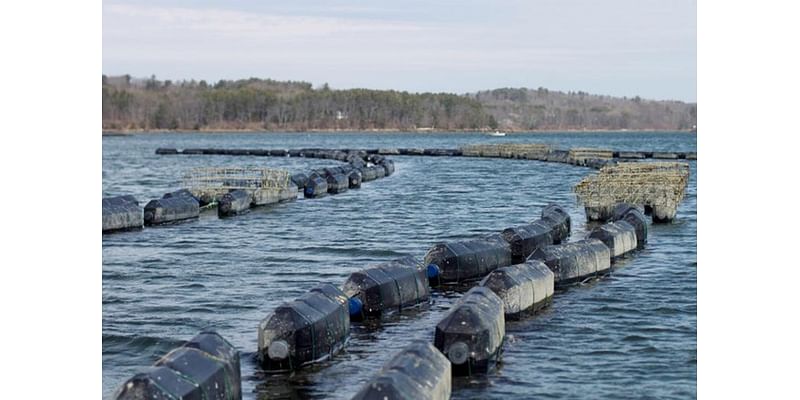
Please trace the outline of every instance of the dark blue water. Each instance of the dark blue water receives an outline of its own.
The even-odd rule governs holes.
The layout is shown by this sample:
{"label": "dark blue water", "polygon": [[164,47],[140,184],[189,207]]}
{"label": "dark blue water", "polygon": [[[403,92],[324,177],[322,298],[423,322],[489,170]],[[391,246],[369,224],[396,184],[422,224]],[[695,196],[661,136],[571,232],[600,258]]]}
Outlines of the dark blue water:
{"label": "dark blue water", "polygon": [[[346,351],[318,367],[289,376],[263,376],[249,356],[257,349],[257,325],[273,308],[322,282],[343,283],[349,273],[373,263],[408,255],[422,257],[434,242],[472,238],[535,219],[544,205],[552,201],[568,207],[573,219],[573,241],[587,233],[584,215],[571,189],[591,169],[527,160],[394,156],[396,174],[339,195],[313,200],[303,200],[255,210],[244,216],[219,221],[214,212],[205,213],[196,222],[103,236],[103,391],[107,398],[126,378],[205,328],[216,329],[244,353],[242,371],[245,398],[349,398],[396,352],[416,338],[432,339],[434,328],[457,294],[436,295],[431,308],[393,318],[376,327],[355,326]],[[556,398],[696,398],[696,163],[691,161],[692,173],[688,191],[673,224],[651,226],[648,248],[621,262],[611,277],[556,293],[552,306],[531,319],[506,324],[507,338],[501,369],[485,378],[455,381],[453,398],[496,399],[543,397]],[[398,147],[452,148],[471,143],[540,142],[567,147],[602,147],[623,150],[696,151],[696,136],[685,134],[626,133],[520,134],[496,139],[477,134],[156,134],[103,138],[103,195],[132,194],[143,202],[179,187],[182,173],[199,166],[263,166],[284,168],[297,172],[320,166],[336,165],[337,161],[294,158],[216,156],[156,156],[157,147],[296,148],[304,147],[357,148]]]}

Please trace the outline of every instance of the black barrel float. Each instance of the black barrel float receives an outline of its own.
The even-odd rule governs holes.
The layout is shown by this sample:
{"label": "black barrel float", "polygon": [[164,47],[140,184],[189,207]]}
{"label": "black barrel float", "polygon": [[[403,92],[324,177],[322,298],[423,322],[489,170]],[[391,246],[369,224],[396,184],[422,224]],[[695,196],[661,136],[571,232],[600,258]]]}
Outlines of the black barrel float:
{"label": "black barrel float", "polygon": [[378,317],[422,304],[426,304],[430,296],[427,269],[423,268],[421,263],[412,257],[405,257],[377,265],[352,273],[344,284],[342,290],[349,299],[350,320],[359,320],[370,317]]}
{"label": "black barrel float", "polygon": [[430,343],[422,341],[415,341],[398,353],[384,365],[380,371],[354,396],[352,400],[383,400],[387,399],[412,400],[446,400],[450,398],[452,387],[452,369],[450,361]]}
{"label": "black barrel float", "polygon": [[242,189],[236,189],[230,191],[221,197],[218,202],[218,217],[226,217],[238,215],[247,211],[250,207],[251,201],[251,197],[249,193]]}
{"label": "black barrel float", "polygon": [[637,249],[638,245],[636,231],[635,227],[629,223],[621,220],[616,222],[607,223],[592,230],[587,236],[587,238],[600,240],[608,247],[612,259],[622,256],[631,251]]}
{"label": "black barrel float", "polygon": [[385,159],[386,159],[383,155],[377,154],[370,154],[366,156],[366,160],[374,164],[379,164]]}
{"label": "black barrel float", "polygon": [[348,154],[344,151],[334,151],[333,156],[332,158],[338,161],[342,161],[342,162],[346,161],[347,155]]}
{"label": "black barrel float", "polygon": [[298,190],[303,189],[304,189],[308,180],[309,179],[307,175],[303,173],[297,173],[292,175],[291,174],[290,181],[297,186]]}
{"label": "black barrel float", "polygon": [[341,173],[334,174],[328,174],[326,179],[328,186],[328,193],[333,194],[337,194],[345,192],[349,189],[349,181],[347,176]]}
{"label": "black barrel float", "polygon": [[504,307],[503,302],[493,291],[486,287],[478,286],[471,289],[455,303],[451,309],[437,325],[435,330],[434,345],[451,361],[454,375],[469,375],[488,372],[495,367],[501,356],[505,333]]}
{"label": "black barrel float", "polygon": [[614,205],[597,205],[593,206],[584,206],[587,221],[598,221],[605,222],[609,220],[613,215]]}
{"label": "black barrel float", "polygon": [[377,179],[377,173],[375,169],[371,167],[364,166],[364,167],[359,168],[360,173],[361,171],[362,177],[362,182],[368,182]]}
{"label": "black barrel float", "polygon": [[155,152],[155,154],[160,155],[170,155],[179,154],[178,150],[174,148],[157,148]]}
{"label": "black barrel float", "polygon": [[152,200],[145,205],[144,210],[144,224],[148,226],[169,223],[198,218],[200,209],[199,202],[193,197],[184,195]]}
{"label": "black barrel float", "polygon": [[553,244],[560,244],[571,235],[571,218],[564,208],[555,204],[550,204],[543,209],[541,214],[540,221],[551,227],[552,230]]}
{"label": "black barrel float", "polygon": [[653,152],[651,157],[657,159],[679,159],[679,153],[671,152]]}
{"label": "black barrel float", "polygon": [[288,155],[288,151],[284,149],[271,149],[273,150],[269,150],[269,155],[275,157],[285,157]]}
{"label": "black barrel float", "polygon": [[117,391],[114,398],[118,400],[170,399],[195,399],[238,400],[242,398],[240,363],[238,351],[220,335],[215,332],[202,332],[183,345],[175,349],[157,361],[153,367],[135,375],[124,383]]}
{"label": "black barrel float", "polygon": [[642,159],[646,158],[645,154],[643,152],[621,151],[620,151],[618,155],[618,158],[623,159]]}
{"label": "black barrel float", "polygon": [[337,167],[329,167],[323,168],[320,170],[318,170],[318,173],[323,176],[327,178],[331,177],[332,176],[343,174],[345,171],[344,167],[340,166],[335,166]]}
{"label": "black barrel float", "polygon": [[386,171],[382,166],[378,165],[375,165],[369,168],[373,169],[375,172],[376,179],[384,178],[386,175]]}
{"label": "black barrel float", "polygon": [[348,162],[351,165],[355,168],[361,168],[366,167],[367,164],[366,163],[363,159],[359,158],[354,158]]}
{"label": "black barrel float", "polygon": [[512,262],[518,264],[524,262],[530,255],[535,250],[540,247],[553,244],[553,239],[554,229],[552,225],[541,221],[535,221],[529,224],[508,228],[502,231],[501,234],[505,240],[509,243],[512,254]]}
{"label": "black barrel float", "polygon": [[338,288],[330,284],[322,284],[295,300],[284,304],[277,308],[260,323],[258,333],[258,359],[264,369],[270,371],[285,371],[297,369],[307,364],[327,359],[342,349],[349,337],[350,329],[350,322],[347,296]]}
{"label": "black barrel float", "polygon": [[310,171],[309,175],[309,179],[315,175],[317,175],[323,178],[324,179],[326,179],[328,173],[325,168],[317,168],[319,169],[314,169]]}
{"label": "black barrel float", "polygon": [[393,161],[389,159],[384,159],[379,165],[383,167],[385,171],[385,176],[389,176],[393,174],[395,170],[395,166]]}
{"label": "black barrel float", "polygon": [[557,287],[572,283],[581,281],[587,278],[602,275],[608,272],[611,267],[611,257],[609,248],[601,241],[596,239],[585,239],[574,242],[558,245],[552,245],[537,249],[530,258],[544,262],[554,274],[555,286]]}
{"label": "black barrel float", "polygon": [[190,197],[196,200],[200,207],[204,207],[210,204],[214,201],[213,194],[209,193],[201,197],[196,196],[188,189],[179,189],[173,192],[164,193],[163,199],[169,199],[175,197]]}
{"label": "black barrel float", "polygon": [[509,243],[498,233],[481,238],[467,241],[435,244],[426,255],[424,261],[430,268],[439,270],[438,279],[442,283],[457,283],[481,278],[494,269],[512,264],[512,255]]}
{"label": "black barrel float", "polygon": [[538,260],[529,260],[523,263],[495,269],[480,282],[480,286],[486,287],[490,289],[503,300],[506,319],[517,319],[537,311],[550,303],[554,290],[554,274],[544,263]]}
{"label": "black barrel float", "polygon": [[289,184],[285,187],[265,189],[265,188],[254,190],[251,195],[251,206],[261,206],[296,200],[297,199],[298,191],[297,187],[293,184]]}
{"label": "black barrel float", "polygon": [[353,170],[349,171],[347,176],[348,178],[349,188],[353,189],[360,188],[361,186],[362,180],[362,176],[360,171],[356,169],[351,169]]}
{"label": "black barrel float", "polygon": [[637,242],[637,248],[642,250],[647,242],[648,232],[648,227],[647,220],[643,212],[635,206],[627,203],[620,203],[615,206],[612,215],[612,221],[625,221],[634,226],[636,232]]}
{"label": "black barrel float", "polygon": [[347,157],[346,162],[347,160],[348,164],[355,168],[359,168],[367,165],[363,158],[362,154],[358,153],[350,153]]}
{"label": "black barrel float", "polygon": [[143,224],[143,209],[139,205],[137,200],[132,195],[125,195],[123,196],[107,197],[102,199],[102,232],[105,233],[142,228]]}
{"label": "black barrel float", "polygon": [[304,197],[309,198],[316,198],[326,196],[328,193],[328,187],[327,180],[318,174],[312,173],[309,177],[306,183],[304,190]]}
{"label": "black barrel float", "polygon": [[175,191],[166,193],[161,197],[165,199],[176,197],[188,197],[193,198],[199,202],[199,200],[190,190],[186,189],[180,189]]}

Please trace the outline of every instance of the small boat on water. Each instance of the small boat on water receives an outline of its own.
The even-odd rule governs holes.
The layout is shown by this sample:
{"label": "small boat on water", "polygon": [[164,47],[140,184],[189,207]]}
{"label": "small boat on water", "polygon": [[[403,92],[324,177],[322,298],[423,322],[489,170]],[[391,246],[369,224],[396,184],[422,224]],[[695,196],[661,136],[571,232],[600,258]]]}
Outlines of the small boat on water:
{"label": "small boat on water", "polygon": [[488,134],[489,136],[498,137],[502,137],[506,136],[506,133],[504,132],[496,131],[494,132],[489,132]]}

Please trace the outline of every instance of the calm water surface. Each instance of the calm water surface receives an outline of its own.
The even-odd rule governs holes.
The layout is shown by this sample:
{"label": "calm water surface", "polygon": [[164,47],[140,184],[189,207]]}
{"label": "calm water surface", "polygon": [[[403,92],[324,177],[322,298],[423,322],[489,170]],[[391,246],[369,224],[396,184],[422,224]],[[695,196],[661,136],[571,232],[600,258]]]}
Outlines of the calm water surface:
{"label": "calm water surface", "polygon": [[[219,221],[214,212],[206,212],[195,222],[103,236],[103,394],[108,399],[123,381],[202,329],[215,329],[241,350],[244,398],[350,398],[389,358],[414,339],[432,340],[434,328],[458,294],[435,294],[431,307],[391,319],[373,327],[355,325],[346,351],[315,368],[288,376],[263,376],[251,358],[257,347],[257,325],[271,310],[322,282],[343,283],[349,273],[375,263],[407,255],[422,257],[436,241],[470,239],[535,219],[544,205],[552,201],[568,207],[573,220],[573,241],[582,238],[587,231],[584,215],[571,190],[580,179],[594,170],[566,165],[523,160],[395,156],[396,174],[342,194],[253,210],[247,215]],[[648,248],[621,262],[611,277],[556,293],[552,306],[530,319],[506,324],[507,338],[501,369],[487,377],[455,381],[453,399],[558,398],[696,398],[696,163],[691,161],[692,173],[687,193],[674,224],[651,226]],[[696,136],[682,133],[520,134],[496,139],[476,134],[157,134],[103,138],[103,196],[133,194],[142,204],[180,186],[181,175],[195,166],[268,166],[300,172],[316,167],[336,165],[337,161],[296,158],[211,156],[155,156],[157,147],[298,148],[456,147],[473,143],[540,142],[566,147],[595,146],[624,150],[696,151]]]}

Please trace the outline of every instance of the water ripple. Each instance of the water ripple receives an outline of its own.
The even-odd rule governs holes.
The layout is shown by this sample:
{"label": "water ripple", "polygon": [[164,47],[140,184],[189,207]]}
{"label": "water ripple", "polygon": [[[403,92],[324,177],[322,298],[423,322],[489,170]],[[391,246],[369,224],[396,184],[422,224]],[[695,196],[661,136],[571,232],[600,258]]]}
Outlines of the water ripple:
{"label": "water ripple", "polygon": [[[554,201],[567,207],[573,219],[573,239],[581,238],[590,230],[570,188],[591,170],[570,166],[523,160],[397,156],[395,175],[346,193],[317,200],[301,200],[254,211],[242,217],[218,220],[213,212],[204,212],[196,222],[103,236],[103,391],[106,398],[127,378],[202,329],[216,329],[241,350],[244,398],[349,398],[396,352],[415,339],[432,340],[434,328],[460,292],[436,293],[429,307],[370,325],[354,324],[347,350],[316,368],[287,376],[264,376],[252,359],[256,346],[256,326],[272,309],[323,281],[341,283],[350,272],[378,262],[408,255],[421,257],[434,242],[472,238],[535,219],[543,205]],[[507,323],[508,338],[500,370],[487,377],[454,380],[453,399],[558,398],[597,398],[620,399],[696,397],[696,217],[696,163],[691,161],[692,173],[689,189],[675,224],[652,226],[648,248],[618,263],[612,276],[557,292],[552,305],[534,318]],[[179,187],[180,177],[188,169],[201,166],[260,166],[285,168],[295,172],[331,165],[336,161],[295,158],[211,156],[155,156],[157,147],[240,147],[244,148],[347,147],[451,147],[493,140],[479,135],[451,134],[399,135],[329,134],[211,134],[153,135],[103,138],[103,195],[132,194],[143,202]],[[503,141],[539,142],[572,146],[599,146],[625,150],[697,151],[694,136],[682,134],[625,134],[512,135]]]}

